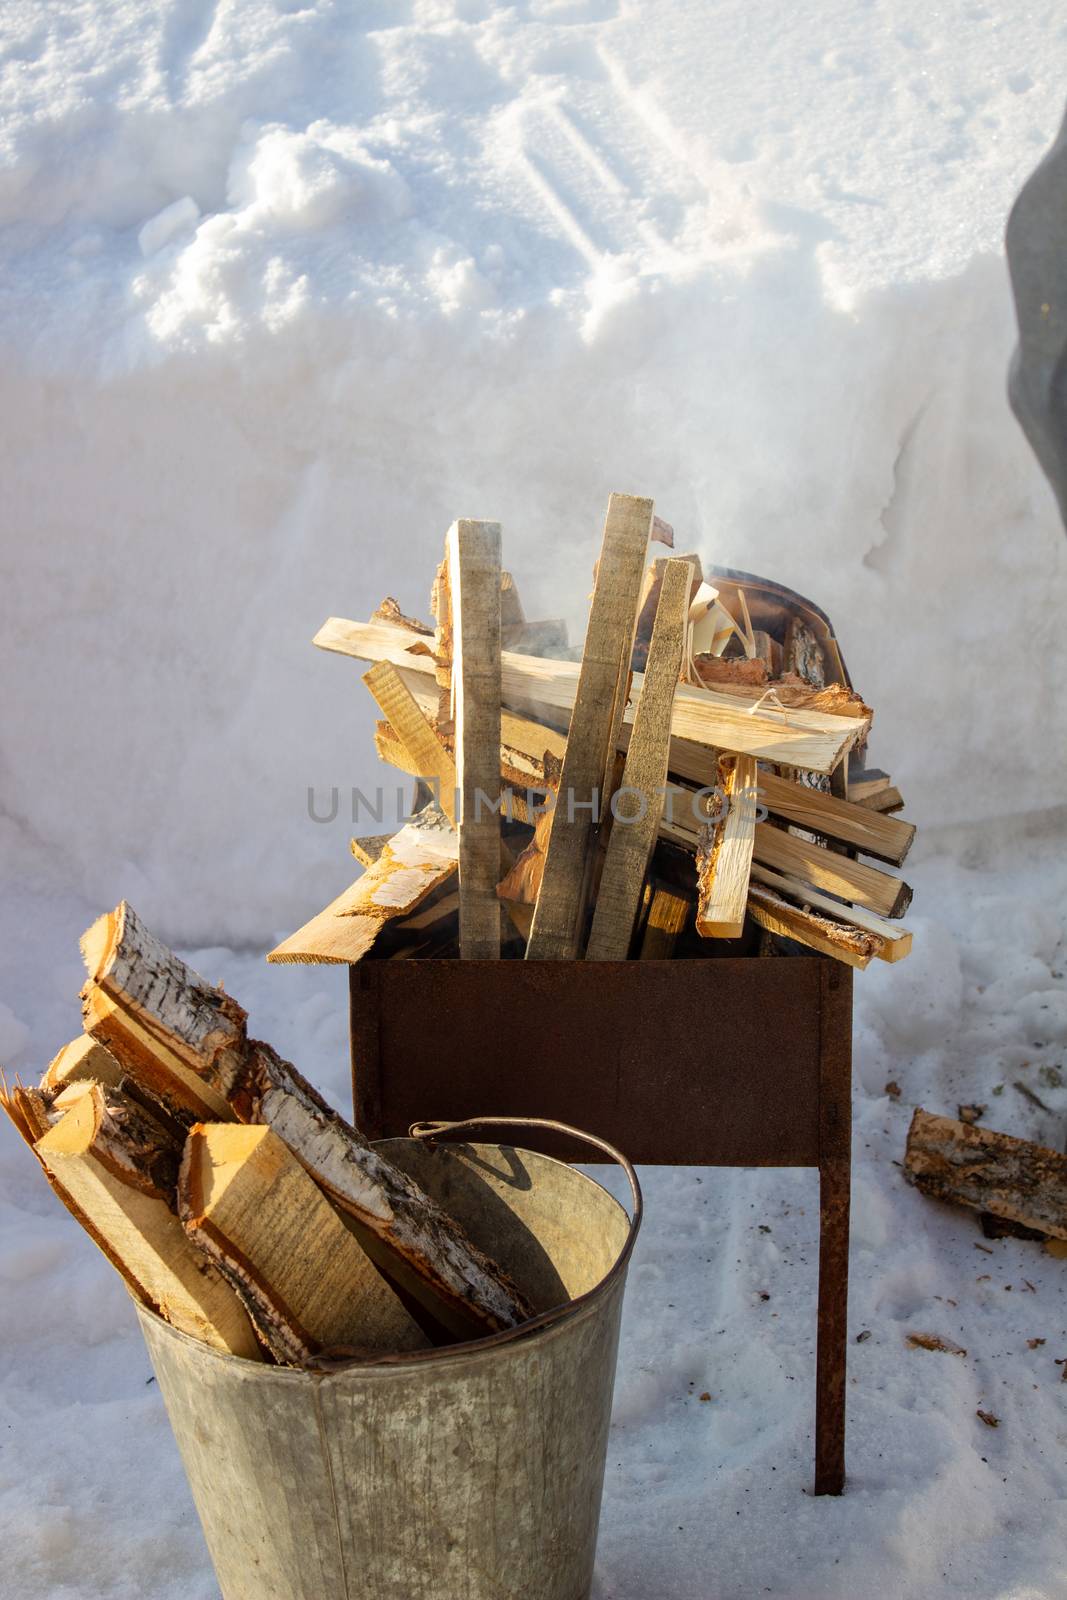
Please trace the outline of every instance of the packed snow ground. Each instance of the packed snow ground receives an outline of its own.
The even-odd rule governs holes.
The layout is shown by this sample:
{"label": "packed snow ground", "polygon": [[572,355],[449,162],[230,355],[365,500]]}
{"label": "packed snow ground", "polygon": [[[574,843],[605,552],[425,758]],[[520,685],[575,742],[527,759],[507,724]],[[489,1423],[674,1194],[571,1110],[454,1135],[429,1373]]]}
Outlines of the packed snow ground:
{"label": "packed snow ground", "polygon": [[[312,651],[308,639],[328,613],[363,616],[388,592],[419,613],[445,527],[455,515],[498,517],[530,613],[581,615],[604,501],[612,487],[652,494],[686,549],[794,584],[835,619],[855,681],[878,708],[873,756],[893,771],[926,838],[914,867],[916,954],[858,977],[852,1335],[848,1493],[839,1503],[810,1498],[816,1194],[811,1174],[649,1171],[649,1220],[631,1274],[599,1559],[598,1600],[847,1600],[869,1590],[904,1599],[1055,1600],[1067,1593],[1063,1266],[1023,1242],[984,1244],[971,1218],[933,1209],[902,1184],[898,1161],[912,1104],[988,1103],[990,1124],[1062,1146],[1067,1045],[1062,846],[1067,740],[1067,550],[1048,492],[1003,400],[1013,327],[1000,239],[1011,197],[1058,127],[1067,29],[1059,6],[988,0],[833,0],[754,8],[745,0],[382,0],[310,4],[23,2],[0,13],[0,456],[5,486],[0,731],[0,1062],[31,1077],[77,1028],[78,933],[121,895],[251,1008],[254,1025],[345,1104],[343,975],[264,967],[262,951],[348,882],[348,815],[313,823],[306,796],[376,782],[370,707],[353,665]],[[0,1128],[0,1508],[5,1596],[208,1598],[217,1592],[126,1294]],[[909,1350],[907,1331],[935,1331],[967,1348],[966,1358]]]}

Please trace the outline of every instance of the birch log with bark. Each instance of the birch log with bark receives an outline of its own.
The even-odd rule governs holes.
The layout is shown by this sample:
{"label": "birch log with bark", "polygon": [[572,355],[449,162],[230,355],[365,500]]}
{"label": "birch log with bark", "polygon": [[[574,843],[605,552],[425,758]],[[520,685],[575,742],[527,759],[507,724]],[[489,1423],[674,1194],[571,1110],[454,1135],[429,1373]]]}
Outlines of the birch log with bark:
{"label": "birch log with bark", "polygon": [[186,1141],[177,1188],[179,1216],[189,1239],[211,1262],[242,1303],[272,1354],[281,1362],[299,1366],[328,1347],[345,1347],[362,1352],[410,1350],[427,1347],[428,1341],[319,1188],[282,1141],[268,1127],[197,1123]]}
{"label": "birch log with bark", "polygon": [[501,537],[498,523],[458,520],[448,529],[447,546],[453,625],[453,670],[459,847],[460,947],[464,959],[499,959],[501,939],[501,905],[495,893],[501,865],[499,738],[501,707]]}
{"label": "birch log with bark", "polygon": [[[591,960],[622,960],[627,958],[645,878],[658,834],[664,806],[670,737],[671,710],[682,665],[693,571],[688,560],[669,560],[664,568],[641,694],[636,710],[618,794],[612,798],[613,820],[597,895],[586,957]],[[627,815],[620,795],[637,798],[637,813]]]}
{"label": "birch log with bark", "polygon": [[917,1107],[909,1129],[904,1165],[905,1178],[928,1196],[997,1216],[1058,1239],[1067,1240],[1067,1157],[1057,1151],[983,1127],[931,1114]]}
{"label": "birch log with bark", "polygon": [[179,1152],[166,1133],[121,1092],[98,1084],[86,1086],[86,1091],[37,1142],[35,1149],[44,1167],[91,1225],[92,1236],[141,1299],[177,1328],[221,1350],[250,1359],[259,1359],[261,1354],[252,1326],[237,1296],[204,1255],[187,1239],[177,1215],[176,1198]]}
{"label": "birch log with bark", "polygon": [[[361,1244],[392,1280],[416,1295],[442,1325],[462,1338],[517,1325],[530,1315],[529,1307],[513,1283],[415,1183],[370,1146],[316,1092],[296,1070],[265,1045],[247,1039],[243,1009],[185,965],[153,937],[125,903],[96,923],[82,943],[90,973],[89,989],[107,993],[124,1026],[111,1028],[109,1047],[132,1078],[140,1077],[150,1041],[152,1079],[165,1088],[171,1076],[184,1091],[184,1077],[192,1075],[224,1110],[223,1116],[195,1120],[237,1120],[271,1126],[334,1202],[351,1217]],[[131,1016],[138,1020],[136,1032],[124,1025]]]}
{"label": "birch log with bark", "polygon": [[610,497],[581,664],[578,673],[560,784],[560,803],[554,808],[541,883],[526,954],[527,959],[573,960],[577,952],[582,920],[587,851],[603,795],[606,771],[615,751],[615,730],[621,725],[641,584],[652,519],[652,501],[613,493]]}

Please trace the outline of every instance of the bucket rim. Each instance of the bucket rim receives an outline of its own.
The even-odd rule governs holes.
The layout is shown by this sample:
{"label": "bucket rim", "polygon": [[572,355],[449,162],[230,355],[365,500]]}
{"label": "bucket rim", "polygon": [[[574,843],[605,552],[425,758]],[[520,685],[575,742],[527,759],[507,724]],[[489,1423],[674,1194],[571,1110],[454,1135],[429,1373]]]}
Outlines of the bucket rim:
{"label": "bucket rim", "polygon": [[[642,1221],[643,1201],[639,1180],[631,1162],[603,1140],[565,1124],[539,1118],[477,1118],[466,1122],[413,1124],[407,1139],[424,1144],[453,1133],[484,1125],[541,1127],[571,1135],[612,1156],[628,1177],[633,1204],[625,1242],[610,1269],[592,1288],[515,1326],[473,1340],[409,1351],[337,1356],[320,1355],[301,1368],[253,1361],[219,1349],[174,1326],[130,1292],[140,1319],[158,1325],[169,1336],[191,1345],[207,1359],[212,1358],[225,1365],[237,1367],[250,1379],[298,1381],[311,1378],[321,1382],[349,1372],[404,1370],[434,1363],[444,1363],[519,1343],[592,1315],[600,1302],[626,1274]],[[625,1216],[626,1208],[599,1182],[570,1163],[515,1144],[492,1142],[478,1145],[465,1140],[469,1148],[496,1152],[511,1151],[564,1169],[607,1195]],[[397,1141],[373,1140],[373,1149]]]}

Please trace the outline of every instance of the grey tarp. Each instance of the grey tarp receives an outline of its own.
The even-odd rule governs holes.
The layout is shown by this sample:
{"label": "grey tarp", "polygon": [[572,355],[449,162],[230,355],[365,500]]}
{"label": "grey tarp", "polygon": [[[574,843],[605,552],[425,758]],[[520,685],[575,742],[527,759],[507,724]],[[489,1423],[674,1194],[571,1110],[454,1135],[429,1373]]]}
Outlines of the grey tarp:
{"label": "grey tarp", "polygon": [[1009,371],[1009,396],[1014,411],[1057,496],[1063,520],[1067,525],[1067,118],[1054,144],[1024,185],[1012,209],[1007,226],[1006,243],[1020,337]]}

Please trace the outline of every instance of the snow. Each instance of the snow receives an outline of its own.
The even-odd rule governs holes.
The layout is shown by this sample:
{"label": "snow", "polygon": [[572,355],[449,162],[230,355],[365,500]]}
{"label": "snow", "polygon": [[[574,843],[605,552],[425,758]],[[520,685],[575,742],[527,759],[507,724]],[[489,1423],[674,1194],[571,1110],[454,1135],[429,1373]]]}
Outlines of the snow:
{"label": "snow", "polygon": [[[121,896],[251,1008],[255,1027],[346,1104],[343,973],[265,968],[261,954],[351,881],[348,804],[328,823],[330,788],[374,787],[373,707],[352,664],[312,650],[309,639],[329,614],[365,617],[387,592],[422,615],[445,528],[457,514],[497,518],[530,615],[567,615],[577,638],[607,491],[649,492],[687,550],[795,585],[836,621],[853,678],[878,709],[873,756],[893,772],[921,829],[912,959],[858,978],[852,1333],[848,1493],[839,1503],[809,1497],[816,1195],[811,1174],[649,1171],[649,1221],[632,1269],[599,1558],[598,1600],[854,1596],[1052,1600],[1063,1593],[1060,1356],[1067,1356],[1060,1265],[1030,1243],[983,1241],[971,1218],[934,1209],[901,1183],[898,1161],[911,1107],[988,1103],[990,1124],[1061,1145],[1067,1046],[1061,803],[1067,771],[1067,550],[1051,498],[1003,398],[1013,327],[1000,239],[1010,200],[1059,125],[1067,25],[1055,4],[976,0],[800,0],[792,7],[694,0],[235,0],[21,2],[0,14],[0,387],[4,486],[0,840],[4,871],[0,1060],[31,1077],[77,1029],[78,934]],[[215,1584],[123,1287],[50,1199],[29,1154],[0,1129],[1,1520],[12,1596],[211,1597]],[[968,1349],[966,1358],[909,1349],[907,1331],[934,1331]]]}

